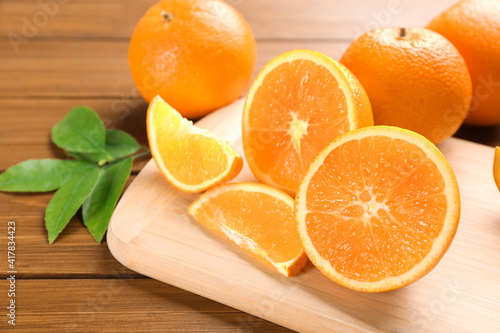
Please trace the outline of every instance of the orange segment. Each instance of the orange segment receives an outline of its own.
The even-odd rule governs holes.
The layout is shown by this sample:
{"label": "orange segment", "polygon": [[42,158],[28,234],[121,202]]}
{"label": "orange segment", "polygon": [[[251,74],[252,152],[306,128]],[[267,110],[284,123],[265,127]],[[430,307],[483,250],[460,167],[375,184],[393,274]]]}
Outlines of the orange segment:
{"label": "orange segment", "polygon": [[242,130],[245,154],[252,172],[262,182],[279,188],[293,194],[297,191],[301,176],[315,156],[335,137],[350,130],[365,126],[373,125],[373,118],[368,97],[355,77],[344,67],[329,57],[313,51],[297,50],[279,56],[266,65],[257,77],[249,90],[244,108]]}
{"label": "orange segment", "polygon": [[493,169],[493,173],[495,182],[498,189],[500,190],[500,147],[496,146],[495,151]]}
{"label": "orange segment", "polygon": [[211,230],[224,235],[239,246],[248,251],[262,261],[271,264],[283,275],[290,276],[299,272],[308,261],[300,242],[293,213],[294,201],[290,196],[281,191],[266,185],[253,183],[233,183],[216,187],[204,193],[188,207],[189,214]]}
{"label": "orange segment", "polygon": [[444,157],[435,146],[422,136],[410,131],[394,127],[378,126],[355,130],[342,135],[336,139],[317,156],[304,176],[297,195],[295,213],[303,246],[310,259],[324,274],[337,283],[355,290],[373,292],[386,291],[404,286],[423,276],[436,265],[449,247],[457,229],[460,215],[460,199],[458,186],[453,171]]}
{"label": "orange segment", "polygon": [[243,163],[242,159],[230,146],[227,142],[206,130],[197,128],[158,96],[151,101],[147,115],[147,131],[152,155],[160,171],[171,184],[178,189],[187,192],[194,193],[203,191],[211,187],[234,178],[241,171]]}

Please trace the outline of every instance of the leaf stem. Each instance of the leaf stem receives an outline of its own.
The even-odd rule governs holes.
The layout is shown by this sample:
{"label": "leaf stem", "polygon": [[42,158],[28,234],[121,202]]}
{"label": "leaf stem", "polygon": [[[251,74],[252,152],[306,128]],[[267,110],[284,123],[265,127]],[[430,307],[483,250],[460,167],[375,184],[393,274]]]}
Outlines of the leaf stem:
{"label": "leaf stem", "polygon": [[148,150],[139,154],[131,156],[134,158],[132,159],[134,159],[149,155],[152,153],[150,151],[147,147],[146,149]]}
{"label": "leaf stem", "polygon": [[125,157],[114,160],[109,162],[108,164],[104,165],[104,167],[108,167],[120,162],[123,160],[124,160],[131,157],[134,159],[149,155],[150,155],[150,151],[148,148],[140,147],[143,149],[147,149],[147,151],[134,155],[130,155]]}

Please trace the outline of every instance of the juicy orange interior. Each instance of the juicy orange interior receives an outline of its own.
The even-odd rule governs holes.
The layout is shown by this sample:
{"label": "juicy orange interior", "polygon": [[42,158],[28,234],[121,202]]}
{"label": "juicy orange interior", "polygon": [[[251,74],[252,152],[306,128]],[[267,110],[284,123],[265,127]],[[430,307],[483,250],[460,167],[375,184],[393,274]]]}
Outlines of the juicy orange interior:
{"label": "juicy orange interior", "polygon": [[382,136],[375,136],[347,142],[332,150],[311,180],[307,189],[307,203],[306,228],[312,242],[321,256],[330,262],[335,270],[346,277],[365,282],[375,282],[390,276],[397,276],[409,270],[426,256],[444,225],[447,206],[444,181],[437,167],[420,148],[406,141]]}
{"label": "juicy orange interior", "polygon": [[170,112],[169,106],[164,103],[157,103],[153,121],[155,126],[156,141],[160,157],[168,171],[177,179],[188,185],[194,185],[202,183],[206,180],[214,178],[224,172],[228,166],[228,158],[222,147],[213,139],[207,136],[202,132],[195,132],[191,130],[189,122],[181,117],[177,112]]}
{"label": "juicy orange interior", "polygon": [[261,255],[276,263],[285,262],[295,258],[302,249],[298,234],[296,223],[293,216],[293,207],[274,197],[264,193],[230,190],[219,195],[202,204],[198,210],[196,218],[211,229],[218,232],[222,231],[226,236],[242,247]]}
{"label": "juicy orange interior", "polygon": [[319,151],[336,136],[349,130],[347,106],[346,98],[336,79],[328,69],[309,60],[301,59],[282,64],[273,69],[265,78],[255,94],[248,113],[248,122],[249,126],[248,141],[250,150],[258,153],[252,154],[256,166],[265,174],[269,174],[272,181],[287,188],[294,189],[298,188],[300,178],[309,164]]}

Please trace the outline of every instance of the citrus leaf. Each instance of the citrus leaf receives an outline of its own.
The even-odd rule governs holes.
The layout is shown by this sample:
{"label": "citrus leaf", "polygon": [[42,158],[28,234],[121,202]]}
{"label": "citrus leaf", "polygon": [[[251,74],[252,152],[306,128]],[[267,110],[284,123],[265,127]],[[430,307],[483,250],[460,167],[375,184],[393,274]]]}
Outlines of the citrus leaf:
{"label": "citrus leaf", "polygon": [[88,230],[97,242],[100,243],[108,227],[110,219],[122,190],[130,174],[133,160],[131,157],[103,168],[100,171],[97,183],[90,195],[83,204],[82,209],[83,219],[84,223]]}
{"label": "citrus leaf", "polygon": [[60,188],[56,192],[46,208],[45,219],[45,223],[48,234],[49,243],[52,244],[59,234],[66,226],[70,220],[75,214],[89,195],[96,184],[99,174],[99,167],[95,164],[87,163],[86,168],[82,168],[77,172],[72,173]]}
{"label": "citrus leaf", "polygon": [[67,151],[67,154],[81,160],[89,161],[90,162],[97,163],[101,166],[105,164],[111,160],[111,158],[107,155],[105,151],[100,152],[96,153],[85,153],[71,152]]}
{"label": "citrus leaf", "polygon": [[107,130],[106,135],[106,152],[114,159],[118,159],[129,155],[134,153],[140,149],[140,145],[138,143],[133,137],[126,133],[122,131],[118,130]]}
{"label": "citrus leaf", "polygon": [[91,109],[87,107],[82,106],[73,109],[58,123],[53,127],[51,135],[53,143],[65,150],[80,153],[97,153],[102,151],[105,146],[105,129],[103,123],[95,112]]}
{"label": "citrus leaf", "polygon": [[65,182],[69,175],[80,172],[79,170],[87,168],[89,162],[74,160],[66,160],[45,159],[41,160],[30,160],[22,162],[8,169],[0,175],[0,191],[19,192],[43,192],[52,191],[58,188]]}
{"label": "citrus leaf", "polygon": [[97,162],[99,166],[117,159],[122,158],[134,153],[141,148],[140,146],[134,138],[123,131],[107,129],[106,132],[105,147],[102,152],[94,153],[88,153],[68,152],[68,154],[77,158]]}

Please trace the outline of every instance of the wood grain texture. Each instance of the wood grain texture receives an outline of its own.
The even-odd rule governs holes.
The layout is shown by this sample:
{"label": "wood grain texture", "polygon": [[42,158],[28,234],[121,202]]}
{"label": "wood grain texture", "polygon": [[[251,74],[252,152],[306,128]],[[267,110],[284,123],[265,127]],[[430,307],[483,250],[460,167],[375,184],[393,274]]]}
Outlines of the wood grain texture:
{"label": "wood grain texture", "polygon": [[[437,2],[430,0],[413,1],[409,0],[376,0],[360,2],[321,0],[312,1],[294,0],[227,0],[245,16],[253,30],[257,39],[353,39],[363,31],[383,26],[395,25],[414,26],[424,26],[434,16],[453,4],[456,0],[442,0]],[[114,38],[129,39],[137,21],[156,0],[137,1],[133,0],[109,0],[105,1],[91,0],[3,0],[0,4],[0,34],[23,36],[34,38]],[[52,6],[43,6],[42,3],[52,4]],[[21,51],[24,45],[20,45]]]}
{"label": "wood grain texture", "polygon": [[[16,326],[13,330],[4,320],[0,321],[0,332],[48,332],[52,333],[69,332],[206,332],[208,328],[214,332],[243,332],[283,333],[291,331],[271,323],[221,304],[154,280],[125,280],[121,279],[105,280],[71,280],[50,279],[46,280],[18,280],[16,297],[17,311]],[[0,291],[8,290],[7,281],[0,280]],[[78,297],[72,297],[76,292]]]}
{"label": "wood grain texture", "polygon": [[[43,220],[45,209],[54,192],[30,193],[16,193],[0,192],[0,218],[11,218],[15,216],[39,217]],[[127,181],[123,189],[126,190],[135,177],[133,174]]]}
{"label": "wood grain texture", "polygon": [[[0,98],[5,97],[30,98],[35,97],[87,97],[96,98],[103,97],[115,99],[114,103],[118,103],[122,98],[136,97],[137,93],[131,77],[127,59],[128,49],[128,41],[122,40],[49,40],[35,39],[27,43],[23,51],[16,55],[11,53],[9,42],[4,39],[0,39],[0,72],[2,76],[0,83]],[[258,43],[256,72],[262,68],[272,58],[284,52],[299,48],[309,49],[321,52],[338,59],[350,43],[346,42],[288,41],[279,42],[263,41]]]}
{"label": "wood grain texture", "polygon": [[[0,170],[4,170],[15,164],[28,159],[55,158],[66,158],[65,153],[50,142],[50,135],[52,127],[58,122],[73,108],[81,105],[85,105],[95,110],[107,128],[123,130],[136,138],[141,145],[148,146],[145,121],[147,104],[142,98],[125,96],[121,98],[104,99],[100,98],[84,99],[80,98],[58,99],[31,98],[27,99],[0,98],[0,114],[2,119],[0,126]],[[134,161],[133,170],[138,171],[144,166],[146,159],[138,159]]]}
{"label": "wood grain texture", "polygon": [[[391,292],[372,294],[356,292],[340,286],[329,280],[310,264],[303,272],[292,278],[285,278],[247,255],[228,242],[207,232],[187,215],[186,207],[196,197],[179,192],[166,183],[153,162],[148,163],[125,193],[112,218],[108,234],[108,244],[113,255],[126,266],[143,274],[240,309],[244,311],[301,332],[357,331],[448,332],[457,331],[464,332],[493,331],[500,327],[500,289],[497,284],[500,271],[500,196],[492,178],[493,149],[458,139],[451,139],[439,146],[454,169],[460,186],[462,203],[462,217],[456,237],[448,252],[437,267],[428,275],[411,285]],[[240,123],[242,100],[207,117],[198,123],[200,127],[206,128],[229,141],[237,151],[241,151]],[[245,167],[235,181],[247,181],[255,179]]]}
{"label": "wood grain texture", "polygon": [[[14,194],[0,193],[0,230],[7,230],[7,222],[16,221],[16,265],[18,273],[18,278],[78,278],[143,278],[143,276],[126,268],[116,261],[110,253],[105,241],[100,244],[96,243],[83,224],[80,212],[74,217],[52,245],[48,245],[44,219],[44,211],[53,193],[39,194]],[[0,238],[0,256],[7,258],[7,238],[3,234]],[[0,277],[4,278],[7,271],[7,261],[3,259],[0,263]],[[135,177],[132,176],[127,182],[126,188]]]}

